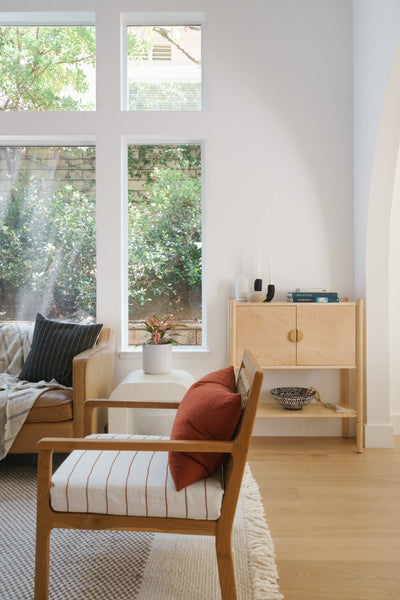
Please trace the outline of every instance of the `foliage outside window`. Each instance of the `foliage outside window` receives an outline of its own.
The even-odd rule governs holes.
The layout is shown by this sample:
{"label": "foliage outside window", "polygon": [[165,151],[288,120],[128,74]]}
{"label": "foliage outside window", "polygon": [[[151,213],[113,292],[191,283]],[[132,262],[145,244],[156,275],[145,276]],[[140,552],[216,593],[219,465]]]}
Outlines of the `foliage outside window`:
{"label": "foliage outside window", "polygon": [[82,321],[95,319],[96,309],[95,226],[95,151],[93,147],[0,147],[0,320],[33,320],[37,311],[53,318],[72,319]]}
{"label": "foliage outside window", "polygon": [[128,110],[201,110],[201,25],[154,26],[129,26],[127,30],[128,72]]}
{"label": "foliage outside window", "polygon": [[94,77],[96,46],[95,27],[91,26],[1,26],[0,31],[0,110],[5,111],[36,110],[61,111],[91,110],[95,109],[95,84]]}
{"label": "foliage outside window", "polygon": [[128,150],[128,267],[130,344],[139,343],[143,340],[135,335],[141,320],[153,313],[160,315],[171,314],[173,320],[189,324],[188,330],[179,342],[185,344],[202,344],[199,335],[201,331],[202,263],[201,238],[201,146],[197,144],[173,144],[169,145],[129,145]]}

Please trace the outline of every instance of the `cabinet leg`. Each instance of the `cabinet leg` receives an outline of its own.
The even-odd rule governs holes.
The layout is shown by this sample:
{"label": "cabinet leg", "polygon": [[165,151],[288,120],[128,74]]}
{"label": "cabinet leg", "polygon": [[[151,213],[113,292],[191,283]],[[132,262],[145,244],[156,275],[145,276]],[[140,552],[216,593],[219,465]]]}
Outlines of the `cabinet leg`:
{"label": "cabinet leg", "polygon": [[[346,369],[342,371],[342,402],[345,407],[349,407],[349,371],[350,370]],[[349,418],[342,418],[342,434],[344,438],[349,438]]]}
{"label": "cabinet leg", "polygon": [[356,428],[356,434],[357,452],[362,454],[363,450],[363,422],[361,422],[357,421]]}

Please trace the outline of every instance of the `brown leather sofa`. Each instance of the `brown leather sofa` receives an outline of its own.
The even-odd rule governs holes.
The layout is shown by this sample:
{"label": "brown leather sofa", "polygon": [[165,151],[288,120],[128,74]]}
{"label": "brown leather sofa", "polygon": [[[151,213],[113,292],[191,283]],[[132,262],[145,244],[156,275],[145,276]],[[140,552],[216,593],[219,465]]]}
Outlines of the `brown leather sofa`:
{"label": "brown leather sofa", "polygon": [[[104,326],[101,331],[95,346],[77,355],[73,360],[73,389],[57,389],[49,390],[41,394],[33,405],[25,422],[11,446],[10,453],[37,453],[37,442],[44,437],[83,437],[84,426],[83,421],[83,404],[86,399],[108,398],[114,388],[114,376],[115,350],[114,329]],[[107,421],[107,413],[99,413],[93,417],[98,421],[93,424],[94,430],[102,431]]]}

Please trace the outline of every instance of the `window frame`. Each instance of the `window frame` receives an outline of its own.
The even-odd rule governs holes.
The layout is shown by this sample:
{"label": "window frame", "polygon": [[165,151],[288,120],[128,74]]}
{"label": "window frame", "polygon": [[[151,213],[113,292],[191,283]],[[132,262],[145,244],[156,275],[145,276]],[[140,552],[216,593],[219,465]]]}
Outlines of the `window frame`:
{"label": "window frame", "polygon": [[96,26],[95,11],[46,11],[42,12],[22,11],[18,12],[0,11],[0,26],[81,26]]}
{"label": "window frame", "polygon": [[[90,112],[70,111],[40,111],[4,112],[1,116],[3,128],[0,144],[21,146],[94,145],[96,149],[96,248],[97,282],[96,318],[115,327],[118,359],[137,360],[142,350],[127,345],[127,268],[125,272],[127,251],[124,247],[124,229],[128,227],[124,209],[128,200],[124,189],[127,185],[127,151],[123,148],[129,143],[157,144],[192,143],[201,144],[202,194],[202,346],[178,346],[173,353],[188,359],[209,354],[207,330],[206,213],[206,175],[205,170],[206,152],[205,143],[207,128],[204,120],[206,77],[204,50],[206,37],[205,14],[201,12],[135,12],[98,10],[85,2],[83,10],[55,11],[49,0],[45,0],[42,11],[31,12],[25,3],[18,0],[16,5],[6,0],[4,10],[0,10],[0,23],[7,25],[91,25],[96,27],[96,109]],[[178,112],[148,111],[146,116],[138,111],[123,111],[121,104],[125,97],[122,92],[124,53],[124,25],[145,25],[151,21],[161,24],[188,24],[201,25],[202,87],[202,110]],[[113,244],[105,243],[107,239],[115,240]],[[119,89],[119,98],[114,91]]]}
{"label": "window frame", "polygon": [[205,192],[204,187],[205,139],[199,137],[193,138],[178,136],[122,136],[121,151],[122,176],[121,183],[122,200],[121,205],[122,212],[121,219],[121,241],[122,269],[121,278],[122,282],[121,333],[121,354],[141,351],[142,349],[128,344],[128,326],[129,322],[128,293],[128,177],[128,145],[154,145],[195,144],[200,146],[201,150],[201,231],[202,255],[202,345],[179,345],[173,347],[173,353],[182,352],[188,353],[203,352],[207,349],[207,324],[206,303],[205,244]]}

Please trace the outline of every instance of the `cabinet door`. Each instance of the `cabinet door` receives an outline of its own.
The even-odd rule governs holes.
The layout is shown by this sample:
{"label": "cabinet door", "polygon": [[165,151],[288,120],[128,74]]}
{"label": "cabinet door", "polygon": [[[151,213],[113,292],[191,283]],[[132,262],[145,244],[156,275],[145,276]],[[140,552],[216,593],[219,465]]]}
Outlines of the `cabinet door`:
{"label": "cabinet door", "polygon": [[306,304],[308,305],[297,305],[297,329],[303,333],[303,339],[297,343],[297,365],[334,366],[356,366],[356,305],[337,305],[332,304],[324,305]]}
{"label": "cabinet door", "polygon": [[237,304],[236,309],[236,364],[240,364],[243,349],[248,349],[254,354],[261,366],[275,365],[280,366],[294,366],[296,362],[296,344],[289,340],[289,331],[296,329],[296,306],[253,305],[249,304]]}

